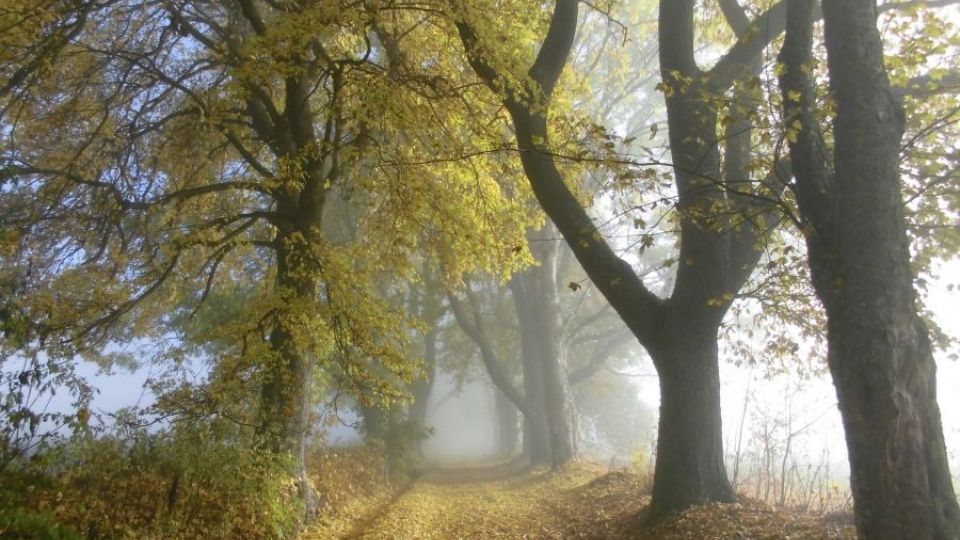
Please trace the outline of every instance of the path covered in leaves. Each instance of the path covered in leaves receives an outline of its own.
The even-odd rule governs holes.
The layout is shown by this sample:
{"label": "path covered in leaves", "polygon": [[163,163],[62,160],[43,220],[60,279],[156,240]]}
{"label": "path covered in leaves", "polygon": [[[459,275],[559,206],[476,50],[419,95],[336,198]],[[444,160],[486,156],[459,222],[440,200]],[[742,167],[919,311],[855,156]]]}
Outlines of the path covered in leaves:
{"label": "path covered in leaves", "polygon": [[645,525],[645,508],[650,499],[643,492],[635,474],[625,471],[608,472],[595,466],[581,464],[569,467],[559,472],[531,471],[509,475],[505,468],[482,470],[461,469],[427,474],[405,491],[373,509],[345,531],[315,530],[304,538],[409,539],[520,538],[656,538],[675,539],[698,538],[855,538],[851,527],[831,523],[816,517],[776,511],[764,505],[749,503],[701,508],[669,520],[652,529]]}

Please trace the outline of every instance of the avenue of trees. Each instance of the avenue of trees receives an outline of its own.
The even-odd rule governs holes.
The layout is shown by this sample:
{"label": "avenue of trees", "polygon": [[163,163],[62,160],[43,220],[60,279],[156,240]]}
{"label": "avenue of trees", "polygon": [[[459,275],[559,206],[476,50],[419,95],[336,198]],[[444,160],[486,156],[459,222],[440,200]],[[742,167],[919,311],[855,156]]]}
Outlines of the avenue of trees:
{"label": "avenue of trees", "polygon": [[[436,382],[444,373],[460,384],[479,373],[495,387],[498,450],[555,469],[579,458],[599,439],[616,453],[629,454],[643,439],[651,421],[624,374],[649,356],[661,389],[650,516],[655,521],[697,505],[737,500],[724,459],[720,371],[729,329],[753,320],[782,322],[781,343],[805,338],[825,346],[825,358],[797,359],[797,348],[770,346],[760,362],[824,364],[833,380],[846,437],[857,531],[864,538],[960,538],[960,518],[936,396],[935,352],[953,339],[930,322],[918,293],[937,265],[960,250],[957,127],[960,116],[960,35],[950,17],[953,1],[799,0],[618,1],[384,0],[247,0],[127,2],[120,0],[0,1],[0,471],[17,468],[63,432],[90,430],[92,389],[74,372],[81,358],[104,366],[151,365],[155,403],[140,420],[178,425],[216,424],[219,439],[280,460],[298,488],[298,520],[311,521],[322,508],[306,472],[309,449],[329,426],[318,425],[318,410],[356,412],[362,431],[388,454],[392,475],[415,475],[430,428],[427,412],[444,401]],[[59,390],[75,399],[70,412],[44,411],[44,397]],[[201,363],[209,369],[201,381],[188,375]]]}

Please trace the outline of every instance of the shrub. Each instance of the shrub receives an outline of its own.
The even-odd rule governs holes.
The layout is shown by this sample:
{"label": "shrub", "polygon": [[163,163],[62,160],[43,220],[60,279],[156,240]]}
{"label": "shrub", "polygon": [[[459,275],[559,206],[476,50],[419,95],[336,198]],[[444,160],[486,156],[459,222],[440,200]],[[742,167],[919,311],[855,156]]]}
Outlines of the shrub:
{"label": "shrub", "polygon": [[76,437],[52,449],[31,465],[32,477],[43,479],[27,486],[24,507],[41,516],[52,516],[52,523],[64,524],[90,538],[283,538],[294,534],[303,513],[298,497],[290,460],[254,450],[241,440],[225,437],[209,424],[199,424],[151,434],[142,431],[131,434]]}
{"label": "shrub", "polygon": [[60,523],[52,512],[45,510],[40,510],[27,507],[26,499],[31,487],[44,480],[18,474],[6,474],[3,482],[0,486],[0,538],[29,538],[41,540],[78,540],[82,537],[72,529]]}

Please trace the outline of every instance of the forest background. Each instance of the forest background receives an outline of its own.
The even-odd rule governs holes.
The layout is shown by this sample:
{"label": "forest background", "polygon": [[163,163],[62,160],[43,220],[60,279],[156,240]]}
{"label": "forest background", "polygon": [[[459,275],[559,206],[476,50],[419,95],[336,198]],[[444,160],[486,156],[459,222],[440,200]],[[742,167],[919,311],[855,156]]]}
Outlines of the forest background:
{"label": "forest background", "polygon": [[[806,270],[807,242],[817,236],[791,168],[806,133],[789,108],[810,97],[823,145],[832,144],[835,108],[825,61],[804,64],[812,92],[784,87],[788,63],[779,59],[787,3],[681,2],[677,12],[652,2],[589,4],[568,1],[540,10],[518,3],[244,2],[116,2],[12,3],[3,7],[2,227],[3,468],[20,471],[28,485],[47,485],[31,503],[12,490],[10,500],[53,508],[53,516],[26,511],[16,519],[77,521],[77,509],[49,503],[51,478],[70,484],[74,498],[113,481],[102,469],[120,461],[156,487],[128,524],[104,503],[80,529],[135,527],[189,536],[199,526],[287,534],[316,512],[326,495],[308,470],[312,454],[332,452],[322,441],[344,420],[378,447],[391,483],[417,473],[435,441],[464,438],[433,419],[466,388],[485,403],[490,455],[523,455],[531,463],[558,467],[578,456],[656,462],[652,511],[666,515],[705,502],[730,500],[737,488],[785,505],[792,489],[830,509],[846,500],[837,483],[839,425],[826,379],[826,319]],[[907,2],[882,5],[880,19],[892,94],[905,103],[905,134],[897,150],[914,285],[940,318],[924,315],[941,366],[939,395],[948,442],[958,432],[949,395],[958,395],[951,304],[957,242],[957,11],[947,2]],[[139,368],[148,385],[90,377],[90,365],[109,371]],[[222,498],[199,516],[184,515],[185,499],[209,492]],[[135,409],[119,406],[117,386],[138,394]],[[243,518],[251,504],[263,509],[267,519]],[[219,473],[229,462],[242,470],[229,478]]]}

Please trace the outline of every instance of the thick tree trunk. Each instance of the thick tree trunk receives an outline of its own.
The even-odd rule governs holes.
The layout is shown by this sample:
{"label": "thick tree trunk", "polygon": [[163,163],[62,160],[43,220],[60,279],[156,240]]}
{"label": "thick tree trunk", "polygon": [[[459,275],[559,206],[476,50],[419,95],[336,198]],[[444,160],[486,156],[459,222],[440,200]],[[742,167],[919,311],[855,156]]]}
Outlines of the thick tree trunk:
{"label": "thick tree trunk", "polygon": [[[564,352],[561,340],[561,330],[560,309],[557,282],[558,242],[553,242],[540,258],[541,265],[531,270],[528,284],[534,287],[534,294],[527,294],[527,301],[533,304],[531,326],[537,329],[533,336],[541,342],[539,348],[540,357],[539,361],[543,376],[544,388],[544,404],[550,437],[551,455],[551,465],[556,468],[576,458],[577,452],[577,434],[575,413],[565,368]],[[555,234],[555,227],[549,226],[533,235],[540,240]]]}
{"label": "thick tree trunk", "polygon": [[[862,538],[960,539],[960,515],[951,480],[936,393],[936,369],[925,325],[916,313],[911,280],[907,265],[895,270],[889,264],[887,246],[875,246],[887,266],[876,260],[847,261],[841,275],[874,275],[873,286],[884,280],[886,288],[875,289],[868,283],[846,287],[837,302],[827,309],[830,365],[846,434],[851,470],[851,481],[858,529]],[[836,275],[827,268],[813,269],[817,274]],[[893,279],[875,275],[880,273],[898,275]]]}
{"label": "thick tree trunk", "polygon": [[[308,357],[296,344],[285,314],[280,313],[269,338],[272,355],[262,373],[261,395],[257,438],[263,446],[273,453],[288,453],[295,459],[301,497],[305,506],[305,518],[309,523],[316,515],[316,495],[309,481],[306,464],[306,457],[311,419],[311,364]],[[284,240],[278,240],[278,267],[277,288],[278,294],[312,298],[316,287],[316,282],[291,271],[289,260],[290,254],[283,248]]]}
{"label": "thick tree trunk", "polygon": [[790,148],[797,175],[797,198],[803,218],[808,222],[807,241],[813,283],[828,315],[828,358],[847,438],[857,529],[863,539],[960,539],[960,512],[951,481],[936,394],[936,370],[927,330],[917,310],[899,179],[899,147],[903,126],[902,110],[892,93],[884,68],[874,0],[824,0],[823,11],[831,88],[837,103],[832,171],[814,112],[814,85],[804,70],[811,57],[814,2],[810,0],[790,0],[787,37],[779,60],[787,67],[781,77],[782,92],[801,96],[794,104],[785,98],[785,115],[802,125]]}
{"label": "thick tree trunk", "polygon": [[304,504],[305,520],[309,522],[315,517],[317,506],[316,495],[309,480],[306,464],[310,426],[310,400],[312,376],[308,360],[294,346],[290,334],[282,328],[275,328],[271,335],[270,343],[275,355],[271,360],[271,365],[265,370],[261,390],[260,419],[258,423],[258,438],[265,448],[274,454],[288,453],[295,459],[300,494]]}
{"label": "thick tree trunk", "polygon": [[544,403],[546,420],[549,432],[551,456],[551,467],[557,468],[577,458],[577,436],[576,419],[566,374],[562,364],[562,357],[559,352],[560,346],[553,338],[545,339],[543,350],[548,351],[541,357],[540,364],[544,379]]}
{"label": "thick tree trunk", "polygon": [[698,330],[678,324],[667,326],[660,342],[651,352],[659,374],[661,399],[654,484],[651,508],[652,519],[657,519],[682,508],[714,502],[733,502],[734,493],[728,481],[723,459],[720,390],[716,329]]}
{"label": "thick tree trunk", "polygon": [[384,407],[377,405],[369,405],[361,403],[359,407],[363,422],[363,427],[367,441],[382,444],[385,460],[386,469],[384,475],[386,479],[396,482],[404,482],[410,479],[413,472],[410,466],[410,453],[412,449],[408,443],[412,441],[408,433],[404,433],[403,408],[398,406]]}
{"label": "thick tree trunk", "polygon": [[495,405],[497,413],[497,449],[499,454],[504,457],[513,457],[517,449],[519,440],[518,417],[518,411],[514,405],[499,391],[495,391]]}
{"label": "thick tree trunk", "polygon": [[[660,377],[661,403],[654,487],[651,502],[651,518],[657,519],[695,505],[735,501],[735,494],[727,478],[723,453],[717,331],[727,309],[759,258],[755,243],[761,232],[748,227],[737,232],[723,208],[745,212],[748,207],[727,190],[724,180],[730,181],[732,187],[741,189],[750,176],[743,164],[749,161],[748,148],[736,137],[726,140],[727,168],[722,169],[721,148],[716,135],[718,113],[717,104],[703,96],[711,91],[708,77],[697,67],[693,52],[693,1],[674,2],[660,1],[661,72],[669,90],[665,92],[671,149],[678,192],[681,233],[680,254],[675,287],[667,304],[660,334],[651,336],[649,350]],[[747,130],[750,122],[740,119],[742,129]]]}
{"label": "thick tree trunk", "polygon": [[[577,453],[576,425],[568,381],[564,366],[560,335],[559,304],[556,276],[556,264],[557,246],[553,245],[539,253],[540,265],[514,277],[510,284],[521,334],[521,347],[523,356],[525,382],[528,376],[538,377],[540,388],[533,389],[543,397],[537,402],[543,411],[549,445],[548,461],[554,469],[575,458]],[[533,406],[534,401],[528,394],[527,403]],[[543,233],[531,233],[531,238],[536,238]],[[532,436],[537,437],[537,432],[530,430]]]}
{"label": "thick tree trunk", "polygon": [[534,408],[534,415],[528,417],[524,416],[523,433],[523,453],[532,467],[549,466],[552,462],[550,447],[549,429],[546,420],[545,413]]}
{"label": "thick tree trunk", "polygon": [[543,372],[540,366],[539,344],[530,330],[521,323],[521,350],[523,374],[524,394],[528,408],[528,413],[523,416],[523,452],[532,466],[540,466],[552,463],[549,432],[544,405],[544,393]]}
{"label": "thick tree trunk", "polygon": [[899,145],[903,126],[902,109],[894,98],[883,67],[881,40],[876,28],[876,7],[872,0],[824,2],[824,18],[831,86],[837,98],[834,195],[836,203],[835,240],[820,243],[821,235],[810,236],[811,268],[828,313],[829,357],[847,437],[858,530],[865,538],[960,538],[960,513],[950,477],[936,392],[936,369],[926,328],[917,311],[899,177]]}

